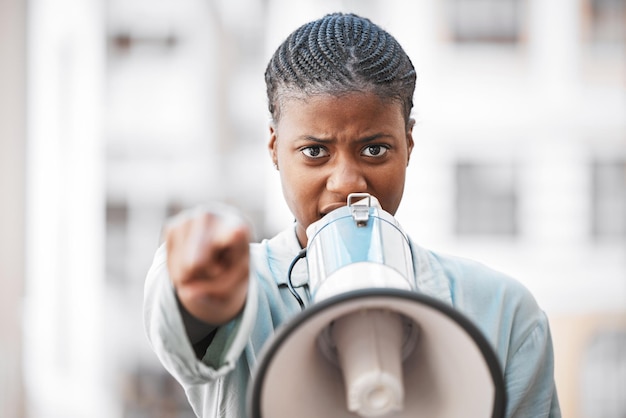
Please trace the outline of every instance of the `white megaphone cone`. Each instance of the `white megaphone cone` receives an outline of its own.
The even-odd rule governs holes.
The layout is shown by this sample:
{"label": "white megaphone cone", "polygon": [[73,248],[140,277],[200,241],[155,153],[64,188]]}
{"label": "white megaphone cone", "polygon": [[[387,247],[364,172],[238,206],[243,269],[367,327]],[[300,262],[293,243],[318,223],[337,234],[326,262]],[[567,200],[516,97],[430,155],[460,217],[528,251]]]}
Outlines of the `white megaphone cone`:
{"label": "white megaphone cone", "polygon": [[409,240],[393,216],[381,209],[375,198],[367,194],[353,194],[348,197],[347,206],[335,210],[307,228],[307,262],[312,305],[280,329],[263,351],[249,390],[249,414],[252,418],[385,417],[429,417],[499,418],[504,416],[505,393],[502,375],[497,359],[487,341],[471,322],[450,306],[420,293],[417,289]]}

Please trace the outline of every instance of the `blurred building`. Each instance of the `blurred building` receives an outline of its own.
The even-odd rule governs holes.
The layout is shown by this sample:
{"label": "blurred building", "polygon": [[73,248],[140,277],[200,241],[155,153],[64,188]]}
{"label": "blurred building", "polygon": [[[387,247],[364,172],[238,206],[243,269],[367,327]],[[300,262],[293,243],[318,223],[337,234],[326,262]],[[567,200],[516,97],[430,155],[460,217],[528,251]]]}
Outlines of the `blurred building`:
{"label": "blurred building", "polygon": [[[415,2],[362,0],[299,2],[284,0],[231,1],[61,0],[50,2],[31,0],[27,10],[27,85],[26,210],[23,356],[27,417],[193,417],[180,388],[160,365],[147,344],[142,325],[143,283],[166,218],[179,210],[214,199],[238,205],[254,222],[257,239],[267,238],[291,223],[266,147],[268,118],[263,73],[272,51],[296,26],[333,10],[353,11],[369,17],[396,35],[412,58],[418,73],[415,138],[404,202],[397,217],[412,237],[424,247],[477,259],[515,276],[530,288],[553,322],[558,384],[564,416],[575,418],[622,418],[626,413],[626,4],[625,0],[424,0]],[[3,368],[1,379],[16,372]]]}
{"label": "blurred building", "polygon": [[24,412],[24,384],[21,366],[23,358],[22,323],[22,300],[24,289],[25,250],[24,246],[25,198],[25,156],[26,152],[24,138],[26,130],[25,77],[26,9],[20,1],[9,0],[0,2],[0,203],[0,317],[0,416],[21,416]]}

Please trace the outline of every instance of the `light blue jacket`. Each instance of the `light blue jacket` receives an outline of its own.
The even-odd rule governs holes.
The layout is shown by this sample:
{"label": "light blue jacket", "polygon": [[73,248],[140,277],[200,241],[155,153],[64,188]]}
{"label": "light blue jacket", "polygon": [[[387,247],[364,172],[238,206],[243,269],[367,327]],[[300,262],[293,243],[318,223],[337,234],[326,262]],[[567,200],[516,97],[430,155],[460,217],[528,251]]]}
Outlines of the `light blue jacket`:
{"label": "light blue jacket", "polygon": [[[244,417],[248,384],[260,350],[278,327],[300,312],[300,307],[286,285],[288,267],[300,250],[294,229],[290,228],[271,239],[251,245],[251,277],[246,306],[238,318],[219,328],[202,361],[198,360],[184,328],[183,319],[166,269],[166,253],[164,247],[158,249],[146,279],[144,305],[145,326],[149,341],[162,364],[182,385],[195,412],[200,417]],[[507,418],[561,417],[555,385],[553,351],[548,319],[528,290],[519,282],[473,261],[437,254],[411,243],[418,289],[427,295],[448,303],[474,322],[491,344],[497,355],[504,374],[507,396]],[[292,281],[304,300],[308,300],[303,286],[308,281],[305,261],[297,263],[292,274]]]}

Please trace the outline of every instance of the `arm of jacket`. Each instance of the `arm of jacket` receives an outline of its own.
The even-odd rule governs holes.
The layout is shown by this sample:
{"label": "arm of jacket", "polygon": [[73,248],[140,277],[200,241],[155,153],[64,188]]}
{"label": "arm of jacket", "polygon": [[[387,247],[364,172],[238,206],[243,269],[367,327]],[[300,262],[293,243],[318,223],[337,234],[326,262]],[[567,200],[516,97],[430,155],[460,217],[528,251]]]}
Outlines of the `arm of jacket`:
{"label": "arm of jacket", "polygon": [[[262,244],[252,244],[249,288],[246,303],[240,315],[229,323],[218,328],[202,359],[198,360],[185,329],[182,315],[166,267],[166,253],[164,248],[159,248],[147,276],[144,297],[144,313],[145,329],[151,345],[163,365],[182,385],[196,415],[200,417],[244,417],[247,387],[255,364],[265,343],[273,334],[275,328],[301,310],[285,284],[276,284],[275,277],[284,275],[293,254],[281,255],[271,249],[266,240]],[[271,268],[269,260],[276,260],[273,264],[275,271]],[[294,248],[291,252],[297,253],[298,249]],[[293,242],[297,246],[294,233]]]}
{"label": "arm of jacket", "polygon": [[452,304],[476,324],[491,343],[500,361],[506,387],[507,403],[506,418],[557,418],[561,417],[554,377],[554,362],[552,342],[548,319],[528,289],[516,280],[473,261],[461,259],[435,256],[449,280]]}
{"label": "arm of jacket", "polygon": [[554,379],[554,363],[552,342],[548,322],[545,314],[541,313],[533,327],[529,331],[513,348],[509,354],[504,372],[509,399],[507,407],[507,417],[513,418],[532,417],[542,417],[557,418],[561,417],[558,399]]}
{"label": "arm of jacket", "polygon": [[248,341],[248,336],[252,331],[256,314],[257,296],[257,281],[250,279],[246,304],[242,312],[230,322],[218,328],[212,342],[202,360],[197,359],[184,327],[182,315],[178,307],[174,290],[166,266],[166,249],[162,245],[157,251],[146,279],[144,291],[144,325],[147,336],[152,348],[163,365],[185,388],[216,379],[229,373],[235,366]]}

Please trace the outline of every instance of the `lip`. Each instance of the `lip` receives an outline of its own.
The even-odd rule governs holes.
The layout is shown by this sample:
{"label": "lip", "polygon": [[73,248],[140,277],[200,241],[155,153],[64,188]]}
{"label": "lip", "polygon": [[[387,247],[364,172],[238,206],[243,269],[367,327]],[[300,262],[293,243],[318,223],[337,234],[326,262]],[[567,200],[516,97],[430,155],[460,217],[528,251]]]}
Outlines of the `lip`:
{"label": "lip", "polygon": [[345,202],[339,202],[335,203],[324,206],[320,212],[320,218],[326,215],[336,209],[346,206],[348,204]]}

